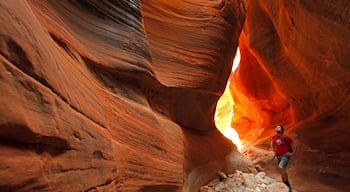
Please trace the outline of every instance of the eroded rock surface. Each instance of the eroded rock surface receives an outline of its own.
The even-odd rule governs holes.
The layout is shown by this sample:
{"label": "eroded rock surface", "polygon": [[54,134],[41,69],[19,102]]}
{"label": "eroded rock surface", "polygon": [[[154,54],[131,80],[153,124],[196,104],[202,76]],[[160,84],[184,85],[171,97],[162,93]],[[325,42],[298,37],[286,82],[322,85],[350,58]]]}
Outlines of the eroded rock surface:
{"label": "eroded rock surface", "polygon": [[350,92],[349,55],[350,31],[349,27],[350,15],[347,11],[350,6],[349,1],[344,0],[336,1],[270,1],[260,0],[256,1],[247,1],[247,8],[245,25],[240,38],[241,63],[236,72],[230,77],[235,104],[235,116],[233,124],[243,140],[264,150],[271,150],[268,146],[276,124],[284,124],[288,132],[300,146],[291,173],[292,179],[300,183],[301,191],[319,190],[324,191],[348,191],[350,187],[347,182],[350,178],[349,160],[350,142],[348,138],[349,132]]}
{"label": "eroded rock surface", "polygon": [[134,1],[19,1],[5,0],[0,2],[0,85],[1,89],[0,102],[0,179],[0,191],[195,191],[215,175],[216,171],[229,167],[233,170],[236,165],[227,161],[227,156],[233,153],[240,155],[230,141],[224,138],[216,129],[212,119],[216,102],[224,89],[244,18],[244,13],[239,3],[235,1]]}
{"label": "eroded rock surface", "polygon": [[23,1],[1,0],[0,5],[0,131],[0,191],[194,191],[214,177],[217,170],[251,169],[252,164],[239,154],[233,145],[216,130],[213,119],[216,102],[224,90],[229,75],[234,53],[238,44],[241,50],[241,64],[231,78],[232,93],[236,104],[233,125],[247,146],[256,146],[245,153],[258,165],[272,175],[276,173],[269,161],[269,140],[277,123],[283,123],[300,148],[290,167],[291,182],[302,191],[348,191],[350,150],[349,130],[349,44],[349,4],[348,0],[330,1],[274,1],[270,0],[222,1],[197,0],[193,1],[174,0],[116,1]]}

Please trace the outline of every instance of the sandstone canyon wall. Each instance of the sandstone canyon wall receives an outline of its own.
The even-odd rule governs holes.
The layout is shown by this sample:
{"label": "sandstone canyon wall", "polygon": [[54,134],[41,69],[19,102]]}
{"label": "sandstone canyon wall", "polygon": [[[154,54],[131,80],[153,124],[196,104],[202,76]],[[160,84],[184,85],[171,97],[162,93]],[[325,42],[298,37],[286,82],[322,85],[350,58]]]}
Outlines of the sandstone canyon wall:
{"label": "sandstone canyon wall", "polygon": [[240,39],[239,45],[241,52],[241,64],[235,73],[231,75],[231,89],[236,103],[233,124],[246,144],[258,145],[261,149],[269,149],[268,143],[276,125],[281,123],[285,125],[289,134],[296,140],[299,146],[299,150],[290,171],[292,183],[302,191],[348,191],[350,187],[348,183],[350,176],[349,156],[350,142],[349,138],[350,91],[349,66],[350,24],[350,2],[345,0],[335,1],[282,1],[264,0],[254,1],[247,1],[246,21]]}
{"label": "sandstone canyon wall", "polygon": [[237,159],[242,158],[230,141],[224,138],[216,129],[213,120],[216,102],[224,90],[244,20],[244,10],[241,4],[235,1],[183,1],[179,0],[139,1],[122,0],[118,1],[22,1],[2,0],[0,4],[0,64],[0,140],[0,191],[194,191],[214,176],[218,170],[233,170],[238,166],[246,167]]}
{"label": "sandstone canyon wall", "polygon": [[[291,181],[299,191],[347,191],[350,187],[347,183],[350,177],[349,130],[349,39],[350,6],[347,0],[332,1],[300,0],[275,1],[271,0],[223,1],[196,0],[94,1],[21,1],[1,0],[0,5],[0,88],[0,191],[195,191],[214,176],[217,170],[233,171],[237,168],[246,169],[247,165],[233,145],[216,130],[213,119],[216,102],[224,90],[229,75],[234,53],[238,44],[241,51],[241,63],[236,72],[230,76],[235,114],[232,126],[236,129],[247,146],[253,146],[269,151],[268,141],[277,123],[282,123],[298,144],[298,152],[290,167]],[[268,172],[271,165],[263,162]]]}

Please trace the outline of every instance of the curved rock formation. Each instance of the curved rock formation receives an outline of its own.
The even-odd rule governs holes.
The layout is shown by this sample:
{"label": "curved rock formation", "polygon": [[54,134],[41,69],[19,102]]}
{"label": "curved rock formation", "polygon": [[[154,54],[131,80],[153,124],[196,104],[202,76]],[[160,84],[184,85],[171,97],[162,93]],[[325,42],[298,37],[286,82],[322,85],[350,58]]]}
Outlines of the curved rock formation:
{"label": "curved rock formation", "polygon": [[268,163],[268,142],[277,123],[282,123],[299,145],[298,153],[290,167],[291,182],[299,191],[347,191],[350,170],[347,162],[350,158],[349,149],[350,143],[347,137],[349,121],[349,67],[348,61],[349,29],[349,4],[347,0],[331,1],[274,1],[270,0],[248,1],[169,0],[69,1],[19,1],[1,0],[0,5],[0,93],[0,191],[195,191],[215,176],[217,171],[233,172],[237,169],[249,171],[249,161],[237,151],[235,147],[216,130],[213,119],[216,102],[224,90],[230,71],[234,53],[239,43],[241,53],[241,64],[235,73],[230,76],[232,93],[235,103],[233,125],[247,146],[256,146],[246,153],[273,175],[273,165]]}
{"label": "curved rock formation", "polygon": [[2,92],[0,98],[1,178],[0,191],[195,191],[214,176],[218,170],[234,169],[238,166],[246,167],[240,163],[233,164],[235,158],[242,158],[233,145],[216,130],[213,119],[216,102],[224,89],[244,18],[244,13],[240,3],[233,1],[143,1],[45,1],[22,1],[18,3],[4,0],[0,2],[1,41],[0,46],[1,55],[0,84]]}
{"label": "curved rock formation", "polygon": [[234,125],[243,140],[248,144],[254,144],[263,149],[268,149],[268,143],[276,125],[280,123],[284,124],[288,131],[299,144],[299,151],[290,170],[293,182],[300,186],[300,191],[311,191],[311,189],[322,191],[348,191],[350,187],[347,182],[350,178],[349,159],[349,152],[350,142],[348,138],[349,130],[350,91],[349,58],[349,28],[350,16],[348,10],[350,6],[349,1],[260,1],[247,1],[247,8],[245,25],[240,39],[241,63],[236,72],[231,77],[231,87],[236,105]]}

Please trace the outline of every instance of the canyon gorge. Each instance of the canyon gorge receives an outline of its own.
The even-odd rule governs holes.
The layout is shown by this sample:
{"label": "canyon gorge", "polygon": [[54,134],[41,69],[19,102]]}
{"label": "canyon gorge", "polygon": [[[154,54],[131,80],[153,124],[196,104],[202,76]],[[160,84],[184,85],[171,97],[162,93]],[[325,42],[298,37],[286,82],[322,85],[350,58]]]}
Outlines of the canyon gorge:
{"label": "canyon gorge", "polygon": [[[0,84],[0,191],[120,191],[169,192],[173,191],[194,192],[217,176],[217,172],[234,173],[238,170],[246,173],[264,171],[271,177],[279,178],[272,159],[270,141],[277,124],[283,124],[298,146],[297,152],[288,169],[291,182],[298,192],[341,192],[350,190],[350,141],[348,137],[350,130],[350,2],[346,0],[164,0],[58,0],[36,1],[0,0]],[[242,147],[238,147],[222,134],[215,123],[216,105],[227,86],[234,103],[227,109],[234,112],[229,118],[230,126],[237,131]],[[240,52],[240,62],[236,70],[232,71],[233,61],[238,48]]]}

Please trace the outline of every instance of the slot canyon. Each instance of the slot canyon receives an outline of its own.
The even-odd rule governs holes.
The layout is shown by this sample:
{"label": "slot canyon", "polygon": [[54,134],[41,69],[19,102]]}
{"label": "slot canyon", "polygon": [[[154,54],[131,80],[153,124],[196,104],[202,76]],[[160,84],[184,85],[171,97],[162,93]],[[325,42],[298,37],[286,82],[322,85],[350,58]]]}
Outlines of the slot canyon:
{"label": "slot canyon", "polygon": [[[283,124],[287,133],[297,145],[297,151],[287,168],[292,186],[299,192],[344,192],[350,190],[350,140],[347,135],[350,131],[350,2],[346,0],[132,0],[0,0],[0,7],[0,144],[0,191],[91,191],[194,192],[217,176],[218,171],[230,174],[238,170],[247,173],[266,172],[269,176],[280,180],[275,163],[270,161],[273,155],[270,143],[277,124]],[[225,104],[227,127],[234,128],[240,140],[236,145],[219,130],[216,120],[223,117],[217,114],[218,101],[225,92],[229,92],[230,104]],[[238,48],[240,53],[240,62],[236,69],[232,70],[233,62]]]}

